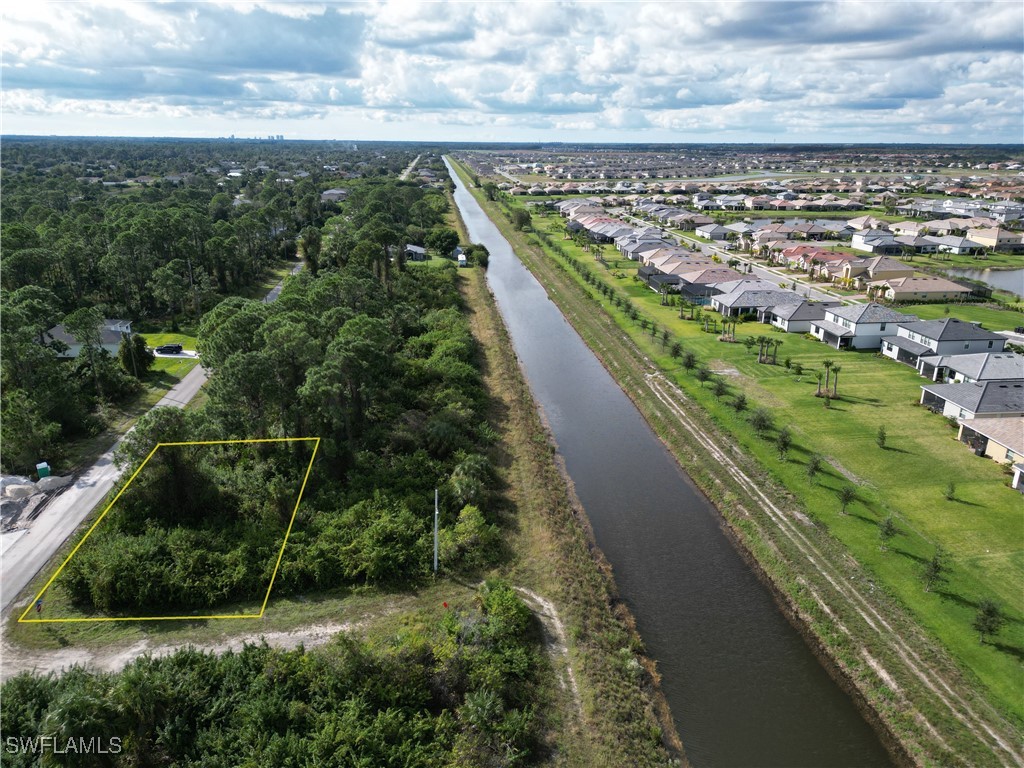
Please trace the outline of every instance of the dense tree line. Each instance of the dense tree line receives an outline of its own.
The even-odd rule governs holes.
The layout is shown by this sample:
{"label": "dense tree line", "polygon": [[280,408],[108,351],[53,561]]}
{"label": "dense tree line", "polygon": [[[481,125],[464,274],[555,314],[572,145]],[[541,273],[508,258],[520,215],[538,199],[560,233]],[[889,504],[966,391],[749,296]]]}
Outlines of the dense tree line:
{"label": "dense tree line", "polygon": [[[425,196],[418,188],[389,183],[366,189],[347,205],[330,236],[348,244],[332,247],[337,257],[293,278],[275,303],[228,298],[203,317],[197,342],[209,377],[207,405],[198,413],[162,408],[142,418],[118,454],[128,476],[158,442],[312,436],[321,437],[320,453],[275,588],[295,590],[364,583],[410,583],[427,574],[431,565],[433,488],[441,489],[442,559],[446,570],[477,567],[493,560],[497,547],[495,475],[486,454],[488,438],[476,346],[461,310],[454,266],[412,268],[389,256],[388,245]],[[82,608],[117,612],[164,611],[169,607],[202,608],[255,597],[268,584],[271,552],[291,508],[266,490],[297,491],[299,470],[308,459],[308,444],[293,444],[288,459],[276,454],[238,458],[237,449],[161,448],[112,512],[70,567],[64,587]],[[196,561],[188,544],[205,540],[203,561]]]}
{"label": "dense tree line", "polygon": [[[77,667],[59,677],[22,674],[3,683],[0,728],[7,738],[50,736],[64,748],[71,737],[98,738],[107,748],[116,743],[116,753],[84,755],[74,752],[45,755],[43,765],[202,765],[211,767],[244,765],[505,766],[533,764],[539,756],[538,685],[544,665],[530,611],[509,586],[491,581],[480,588],[477,608],[447,612],[427,637],[415,634],[376,647],[341,634],[321,649],[284,651],[257,644],[219,656],[186,649],[164,658],[140,657],[119,673],[88,672]],[[4,764],[14,767],[40,764],[38,755],[5,751]]]}
{"label": "dense tree line", "polygon": [[[2,146],[4,194],[0,202],[0,292],[2,372],[3,469],[27,473],[43,457],[58,465],[63,442],[103,428],[103,405],[117,403],[134,394],[148,362],[137,340],[131,340],[122,365],[93,339],[103,317],[130,319],[138,327],[156,322],[176,330],[180,319],[193,325],[225,296],[252,289],[276,258],[294,256],[302,232],[316,232],[339,210],[334,203],[321,203],[320,191],[338,182],[337,175],[372,177],[406,165],[413,155],[406,149],[390,146],[359,151],[329,142],[313,147],[294,143],[12,139]],[[86,354],[71,362],[59,359],[62,346],[44,334],[60,322],[86,345]],[[329,240],[335,260],[343,263],[354,240]],[[98,178],[134,179],[144,173],[153,175],[130,187],[106,185]],[[414,219],[429,229],[439,222],[439,211],[430,208]],[[358,188],[365,177],[344,181]],[[224,174],[234,167],[243,168],[239,176]],[[396,231],[389,244],[409,235]]]}

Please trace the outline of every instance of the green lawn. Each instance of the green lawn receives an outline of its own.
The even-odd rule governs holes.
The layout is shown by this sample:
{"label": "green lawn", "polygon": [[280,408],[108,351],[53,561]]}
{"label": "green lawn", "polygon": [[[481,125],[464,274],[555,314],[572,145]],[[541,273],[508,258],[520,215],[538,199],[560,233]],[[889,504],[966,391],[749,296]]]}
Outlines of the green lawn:
{"label": "green lawn", "polygon": [[[656,341],[617,310],[610,310],[622,327],[631,332],[648,354],[781,481],[813,518],[828,527],[875,576],[879,587],[897,595],[997,697],[1006,709],[1024,718],[1022,659],[1024,652],[1024,509],[1020,494],[1010,489],[1005,468],[959,444],[945,419],[918,406],[923,380],[913,369],[870,352],[839,351],[799,334],[784,334],[757,323],[739,324],[736,339],[763,335],[782,340],[776,366],[759,364],[741,343],[722,343],[715,334],[702,333],[699,323],[679,319],[677,308],[661,306],[660,296],[627,278],[616,278],[603,268],[595,271],[601,279],[619,288],[660,330]],[[754,406],[768,407],[776,424],[789,426],[795,443],[786,460],[780,460],[771,442],[754,437],[745,413],[737,415],[730,402],[740,390]],[[713,371],[723,371],[731,392],[719,401],[666,353],[659,340],[662,327]],[[988,597],[1000,603],[1010,620],[994,642],[981,644],[971,626],[978,602]],[[953,570],[949,584],[926,594],[918,574],[939,544],[950,553]],[[815,373],[826,358],[841,366],[838,394],[828,410],[817,396]],[[989,327],[1003,326],[1015,313],[968,305],[951,307],[951,316],[983,321]],[[884,553],[879,547],[878,523],[891,513],[902,532]],[[823,455],[829,464],[813,485],[806,478],[806,461],[811,452]],[[839,486],[855,484],[858,498],[842,516],[836,494]],[[944,317],[942,305],[906,308],[923,316]],[[572,256],[592,261],[592,257],[567,241],[561,243]],[[874,443],[878,427],[884,424],[889,436],[884,450]],[[800,377],[782,366],[787,356],[806,369]],[[559,235],[558,223],[535,219],[535,225]],[[956,501],[947,501],[943,494],[949,481],[956,485]]]}
{"label": "green lawn", "polygon": [[169,344],[181,344],[184,350],[193,351],[196,349],[196,337],[180,333],[142,333],[141,335],[146,341],[147,345],[152,349],[158,346]]}
{"label": "green lawn", "polygon": [[946,310],[950,310],[948,316],[970,322],[980,322],[986,329],[994,331],[1011,330],[1016,327],[1024,325],[1024,313],[994,307],[990,305],[958,304],[918,304],[898,307],[900,311],[916,315],[924,320],[941,319],[947,317]]}

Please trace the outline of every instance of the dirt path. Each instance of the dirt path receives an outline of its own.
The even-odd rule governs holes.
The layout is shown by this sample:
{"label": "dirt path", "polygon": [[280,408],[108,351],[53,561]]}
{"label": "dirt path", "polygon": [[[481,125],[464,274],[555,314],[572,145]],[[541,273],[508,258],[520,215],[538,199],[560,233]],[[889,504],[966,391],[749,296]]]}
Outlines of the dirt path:
{"label": "dirt path", "polygon": [[337,633],[358,628],[365,622],[349,622],[312,625],[287,631],[255,632],[225,637],[215,643],[195,643],[151,644],[147,639],[127,646],[99,648],[68,647],[50,650],[31,650],[13,646],[5,640],[2,644],[2,664],[0,668],[0,680],[5,680],[22,671],[31,671],[39,674],[58,673],[74,665],[79,665],[102,671],[118,671],[140,656],[165,657],[182,648],[190,647],[200,651],[218,653],[241,650],[245,644],[266,641],[272,648],[293,649],[300,645],[309,648],[325,644]]}
{"label": "dirt path", "polygon": [[580,722],[583,718],[583,708],[575,674],[569,658],[565,630],[557,609],[552,603],[529,589],[516,587],[517,591],[525,597],[524,601],[539,618],[544,629],[545,645],[556,667],[561,667],[559,678],[561,687],[571,693]]}

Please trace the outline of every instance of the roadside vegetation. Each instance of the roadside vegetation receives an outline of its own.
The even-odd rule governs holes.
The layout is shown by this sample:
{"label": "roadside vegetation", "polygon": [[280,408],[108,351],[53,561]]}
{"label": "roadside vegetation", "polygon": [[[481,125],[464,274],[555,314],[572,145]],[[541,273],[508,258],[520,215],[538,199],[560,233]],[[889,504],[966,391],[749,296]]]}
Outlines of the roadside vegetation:
{"label": "roadside vegetation", "polygon": [[[918,759],[990,762],[995,748],[979,722],[995,722],[1013,736],[1003,739],[1013,753],[1021,721],[1022,600],[1015,585],[1021,583],[1019,496],[1008,488],[1004,470],[958,444],[945,420],[917,406],[922,380],[910,368],[864,353],[840,352],[798,335],[775,334],[765,326],[741,323],[726,334],[720,317],[677,304],[630,280],[628,269],[607,251],[585,250],[566,239],[561,219],[534,212],[516,228],[511,221],[521,209],[512,201],[489,207],[493,218],[590,345],[607,364],[681,462],[720,508],[761,566],[899,740]],[[980,721],[965,713],[959,699],[938,702],[928,683],[909,666],[908,648],[897,648],[892,633],[928,648],[926,669],[954,682],[957,697],[978,695],[978,680],[1001,715],[983,706]],[[825,552],[839,576],[883,611],[891,628],[881,633],[838,588],[833,576],[808,565],[807,541],[821,557]],[[709,445],[734,445],[722,455],[702,453],[679,429],[676,417],[713,436]],[[997,603],[1008,620],[979,643],[978,616],[986,599]],[[792,538],[780,534],[781,521],[764,518],[763,490],[799,524]],[[759,490],[738,487],[726,467],[736,461],[748,470]],[[926,576],[938,546],[945,552],[941,583]],[[652,363],[671,385],[661,386],[649,367]],[[674,413],[679,400],[701,406]],[[878,446],[878,427],[884,422],[887,438]],[[927,636],[939,638],[956,663]],[[952,500],[946,496],[950,481],[956,486]],[[916,714],[899,702],[913,702]],[[485,194],[472,190],[486,207]]]}
{"label": "roadside vegetation", "polygon": [[[513,588],[501,582],[487,582],[478,590],[475,602],[445,611],[439,620],[369,642],[342,633],[318,650],[274,650],[263,644],[248,644],[240,651],[217,655],[184,648],[165,658],[140,657],[115,674],[75,669],[60,677],[39,677],[26,673],[5,682],[0,726],[7,737],[52,734],[60,745],[81,732],[77,724],[88,722],[88,734],[110,748],[116,738],[119,747],[103,764],[289,765],[309,762],[336,765],[531,765],[543,754],[539,740],[538,691],[547,668],[535,619]],[[5,766],[36,766],[39,755],[26,751],[5,756]],[[81,765],[82,757],[74,752],[48,756],[53,765]]]}

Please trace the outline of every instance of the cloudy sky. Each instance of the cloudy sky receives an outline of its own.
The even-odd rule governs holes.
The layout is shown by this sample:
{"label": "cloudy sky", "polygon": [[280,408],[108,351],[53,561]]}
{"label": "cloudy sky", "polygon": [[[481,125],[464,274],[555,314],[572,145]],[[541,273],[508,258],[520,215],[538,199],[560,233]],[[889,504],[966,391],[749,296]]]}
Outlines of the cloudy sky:
{"label": "cloudy sky", "polygon": [[802,141],[1023,142],[1024,135],[1024,4],[1020,0],[822,1],[576,3],[392,2],[306,4],[273,2],[24,2],[4,3],[2,37],[2,132],[8,134],[159,136],[262,136],[282,133],[288,138],[504,141]]}

